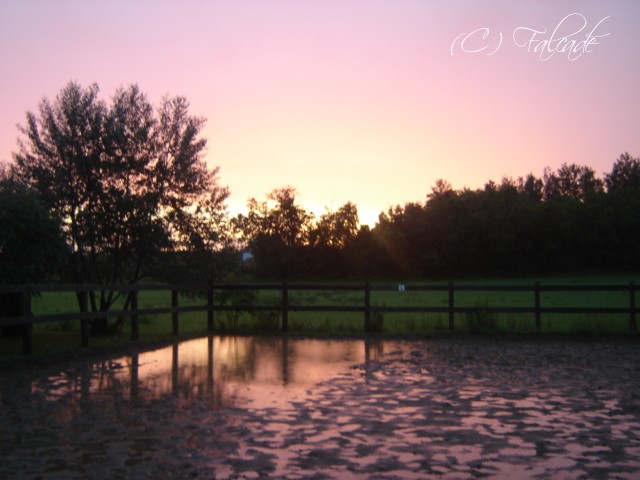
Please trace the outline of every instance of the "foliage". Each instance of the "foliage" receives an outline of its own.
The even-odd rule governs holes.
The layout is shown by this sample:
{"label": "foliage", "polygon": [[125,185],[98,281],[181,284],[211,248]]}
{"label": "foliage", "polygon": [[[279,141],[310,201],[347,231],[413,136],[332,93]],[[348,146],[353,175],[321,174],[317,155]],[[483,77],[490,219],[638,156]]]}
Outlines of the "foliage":
{"label": "foliage", "polygon": [[[99,89],[95,84],[85,88],[70,81],[52,102],[44,98],[37,114],[28,111],[26,124],[20,128],[22,135],[12,171],[13,178],[38,195],[63,221],[63,231],[72,250],[72,275],[74,281],[105,285],[136,282],[144,273],[144,267],[154,253],[167,250],[212,249],[220,244],[228,189],[218,186],[217,169],[209,170],[202,157],[207,141],[198,136],[205,120],[189,115],[189,104],[184,97],[165,97],[156,110],[136,85],[118,89],[109,105],[98,98]],[[104,289],[98,294],[91,292],[91,307],[94,312],[108,310],[118,298],[115,292]],[[107,327],[106,320],[100,320],[93,325],[104,331]]]}
{"label": "foliage", "polygon": [[603,192],[604,182],[595,176],[595,171],[590,167],[573,164],[569,165],[565,163],[555,172],[547,168],[544,173],[544,198],[549,199],[557,197],[566,197],[584,201],[589,195]]}
{"label": "foliage", "polygon": [[309,234],[309,240],[311,245],[315,247],[326,248],[343,248],[352,242],[357,235],[359,227],[359,221],[357,208],[352,202],[348,202],[335,212],[329,211],[322,215]]}
{"label": "foliage", "polygon": [[640,188],[640,158],[634,158],[627,151],[618,158],[614,164],[611,172],[605,175],[605,183],[608,191],[610,192],[618,189],[627,188]]}
{"label": "foliage", "polygon": [[248,201],[248,212],[247,216],[239,215],[235,220],[235,227],[242,234],[244,238],[250,240],[262,237],[270,238],[289,248],[306,243],[311,215],[296,203],[296,191],[291,187],[285,187],[271,191],[265,201],[260,202],[253,198]]}
{"label": "foliage", "polygon": [[[238,307],[249,307],[254,306],[257,302],[257,292],[250,290],[222,290],[220,294],[219,301],[219,305]],[[218,323],[220,328],[223,330],[237,330],[239,321],[239,320],[244,313],[253,314],[253,310],[234,309],[236,310],[229,310],[224,312],[223,315]]]}
{"label": "foliage", "polygon": [[0,283],[8,284],[41,283],[59,269],[63,263],[66,255],[66,248],[61,233],[60,222],[56,215],[49,211],[36,196],[20,188],[5,178],[0,184]]}
{"label": "foliage", "polygon": [[359,251],[353,252],[353,260],[358,266],[367,264],[367,276],[377,273],[385,277],[441,277],[455,275],[519,275],[601,270],[634,270],[640,268],[640,217],[632,213],[640,207],[640,188],[633,187],[634,169],[640,162],[624,154],[616,163],[612,174],[607,176],[608,192],[591,168],[565,164],[555,173],[546,168],[543,180],[532,175],[514,180],[504,178],[499,185],[489,180],[482,190],[453,190],[448,183],[439,180],[425,203],[408,203],[403,207],[397,206],[380,215],[379,221],[361,246],[363,258],[358,259]]}
{"label": "foliage", "polygon": [[494,312],[489,311],[490,305],[489,299],[487,297],[477,300],[472,310],[465,313],[469,331],[473,333],[477,333],[496,332],[498,325],[498,314]]}
{"label": "foliage", "polygon": [[356,205],[349,202],[334,212],[328,211],[315,223],[313,215],[297,204],[295,188],[287,187],[272,191],[265,201],[259,202],[253,198],[248,201],[248,215],[238,215],[233,222],[236,231],[251,250],[254,256],[258,274],[267,277],[287,278],[303,276],[346,273],[343,251],[356,239],[359,223]]}
{"label": "foliage", "polygon": [[254,313],[253,317],[257,320],[256,327],[257,331],[270,332],[277,331],[280,327],[280,321],[281,313],[277,311],[258,311]]}
{"label": "foliage", "polygon": [[[71,82],[51,101],[43,99],[37,114],[29,112],[11,171],[0,174],[37,198],[48,218],[58,218],[69,249],[72,281],[103,284],[132,283],[146,275],[157,279],[188,283],[223,280],[232,274],[249,269],[262,278],[372,278],[531,275],[600,270],[636,270],[640,268],[640,160],[625,152],[615,162],[611,171],[599,179],[592,167],[564,163],[556,170],[546,168],[540,178],[531,173],[516,179],[488,180],[483,188],[455,190],[449,182],[439,179],[424,200],[395,206],[381,213],[374,228],[359,225],[357,206],[350,202],[316,217],[300,205],[294,187],[275,188],[263,201],[250,198],[247,212],[228,221],[224,204],[229,192],[218,185],[218,169],[209,170],[202,158],[206,141],[199,136],[205,120],[190,115],[188,102],[182,97],[166,98],[155,108],[136,85],[118,89],[109,103],[99,100],[97,84],[85,88]],[[91,309],[97,311],[107,310],[118,302],[118,293],[106,290],[91,293]],[[254,258],[250,266],[240,261],[241,249],[249,249]],[[16,226],[1,235],[17,235],[20,229]]]}
{"label": "foliage", "polygon": [[203,284],[213,282],[240,280],[233,277],[239,269],[241,262],[241,254],[235,249],[229,246],[214,251],[203,249],[195,249],[176,251],[164,251],[154,256],[147,269],[148,276],[161,283],[171,283],[183,285]]}
{"label": "foliage", "polygon": [[531,173],[516,179],[504,178],[498,183],[490,180],[480,189],[454,190],[450,183],[441,179],[437,181],[424,202],[413,202],[392,207],[381,213],[374,229],[358,225],[357,207],[349,202],[334,212],[328,211],[317,219],[297,204],[295,190],[290,187],[273,191],[263,203],[250,199],[248,216],[239,215],[234,221],[235,230],[254,255],[257,276],[273,278],[338,278],[351,277],[368,278],[427,277],[548,274],[600,270],[634,270],[640,268],[640,217],[636,213],[640,205],[640,160],[625,153],[614,163],[612,172],[599,179],[591,167],[564,163],[557,170],[545,169],[541,178]]}

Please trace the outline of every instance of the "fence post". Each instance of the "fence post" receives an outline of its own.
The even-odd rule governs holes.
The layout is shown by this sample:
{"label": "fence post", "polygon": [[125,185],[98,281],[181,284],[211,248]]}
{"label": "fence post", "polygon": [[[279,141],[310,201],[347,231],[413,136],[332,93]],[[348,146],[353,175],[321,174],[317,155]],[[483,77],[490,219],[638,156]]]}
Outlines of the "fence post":
{"label": "fence post", "polygon": [[172,325],[173,335],[176,336],[179,334],[179,330],[178,319],[179,321],[178,312],[178,291],[176,288],[172,288],[171,295],[172,319]]}
{"label": "fence post", "polygon": [[208,283],[207,298],[207,327],[209,332],[214,332],[214,292],[213,281]]}
{"label": "fence post", "polygon": [[131,399],[135,399],[138,397],[139,389],[139,355],[137,352],[133,352],[131,358],[131,380],[130,391]]}
{"label": "fence post", "polygon": [[[23,324],[23,354],[28,355],[32,354],[32,348],[33,344],[32,340],[33,326],[32,320]],[[27,320],[27,318],[31,316],[31,292],[29,287],[25,286],[23,290],[22,299],[21,312],[23,319]]]}
{"label": "fence post", "polygon": [[136,285],[133,290],[130,291],[131,299],[130,306],[132,311],[131,316],[131,329],[132,340],[135,341],[139,340],[139,326],[138,303],[138,286]]}
{"label": "fence post", "polygon": [[540,333],[542,329],[541,328],[541,305],[540,286],[540,282],[534,282],[534,290],[535,312],[535,327],[537,332]]}
{"label": "fence post", "polygon": [[636,311],[635,298],[635,290],[636,290],[634,282],[630,282],[629,287],[629,294],[630,310],[629,327],[632,332],[637,333]]}
{"label": "fence post", "polygon": [[179,393],[180,388],[179,361],[179,342],[174,339],[172,347],[172,383],[172,394],[176,397]]}
{"label": "fence post", "polygon": [[365,333],[369,333],[371,329],[370,321],[371,317],[371,305],[370,298],[371,290],[370,283],[366,281],[364,288],[364,329]]}
{"label": "fence post", "polygon": [[88,294],[87,290],[81,290],[77,292],[80,310],[81,314],[80,324],[81,330],[81,343],[82,347],[88,347],[89,343],[89,321],[87,317],[88,307]]}
{"label": "fence post", "polygon": [[283,281],[282,292],[282,330],[287,333],[288,329],[288,320],[289,298],[289,294],[288,285],[287,281]]}
{"label": "fence post", "polygon": [[453,282],[449,282],[448,296],[449,320],[449,330],[452,331],[454,330],[454,286]]}

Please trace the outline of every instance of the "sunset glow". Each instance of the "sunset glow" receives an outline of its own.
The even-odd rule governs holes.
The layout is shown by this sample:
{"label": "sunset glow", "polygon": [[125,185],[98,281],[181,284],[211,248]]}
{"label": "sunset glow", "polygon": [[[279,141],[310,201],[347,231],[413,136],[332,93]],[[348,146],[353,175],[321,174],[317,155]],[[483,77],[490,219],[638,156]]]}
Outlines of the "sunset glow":
{"label": "sunset glow", "polygon": [[3,74],[0,79],[0,161],[10,161],[26,110],[35,111],[43,96],[52,99],[69,80],[98,84],[105,99],[119,86],[137,82],[155,104],[165,94],[187,96],[194,114],[208,118],[203,134],[208,140],[207,162],[220,168],[221,183],[231,188],[230,211],[242,211],[249,197],[264,198],[274,187],[295,186],[303,205],[319,214],[351,201],[357,204],[362,222],[373,223],[379,212],[393,205],[424,200],[437,179],[444,178],[456,188],[481,186],[488,180],[542,173],[544,166],[556,167],[565,162],[592,166],[601,176],[622,152],[640,155],[640,27],[640,3],[633,1],[553,1],[302,0],[183,2],[49,2],[31,0],[0,3],[0,52]]}

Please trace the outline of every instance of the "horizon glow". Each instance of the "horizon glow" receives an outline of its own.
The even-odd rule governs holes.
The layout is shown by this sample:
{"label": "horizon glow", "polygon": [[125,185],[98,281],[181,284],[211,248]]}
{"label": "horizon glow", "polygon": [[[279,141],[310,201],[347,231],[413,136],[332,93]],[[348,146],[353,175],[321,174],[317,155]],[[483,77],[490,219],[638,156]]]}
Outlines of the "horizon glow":
{"label": "horizon glow", "polygon": [[273,189],[289,185],[297,189],[300,203],[317,215],[350,201],[357,204],[362,223],[374,224],[378,214],[397,204],[424,200],[437,179],[444,178],[456,188],[481,188],[488,180],[541,174],[546,166],[556,169],[563,163],[587,164],[602,176],[623,151],[640,156],[640,28],[640,3],[627,0],[599,1],[413,0],[298,0],[183,2],[119,1],[102,4],[70,0],[55,2],[29,0],[0,3],[0,54],[4,75],[0,76],[0,161],[10,161],[26,111],[36,111],[43,96],[52,99],[69,80],[98,84],[106,100],[118,86],[136,82],[155,104],[165,94],[185,96],[191,102],[191,113],[209,119],[202,135],[208,139],[207,161],[211,167],[220,166],[220,182],[231,189],[230,212],[243,211],[249,197],[261,200]]}

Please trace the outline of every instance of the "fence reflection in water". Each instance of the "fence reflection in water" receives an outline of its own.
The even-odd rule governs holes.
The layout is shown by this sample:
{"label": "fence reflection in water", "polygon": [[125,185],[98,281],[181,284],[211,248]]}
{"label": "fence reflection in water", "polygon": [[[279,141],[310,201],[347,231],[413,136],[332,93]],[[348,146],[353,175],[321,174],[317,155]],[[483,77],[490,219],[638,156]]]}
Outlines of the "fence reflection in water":
{"label": "fence reflection in water", "polygon": [[87,363],[81,368],[35,380],[31,384],[31,394],[42,394],[54,400],[71,394],[86,402],[106,392],[118,391],[120,399],[128,401],[153,401],[168,395],[187,401],[202,400],[212,407],[219,407],[249,404],[259,406],[268,403],[276,404],[292,397],[301,397],[314,385],[331,378],[344,368],[379,358],[390,344],[374,339],[343,340],[295,339],[287,337],[227,336],[211,336],[174,343],[163,348],[110,357],[94,363]]}

